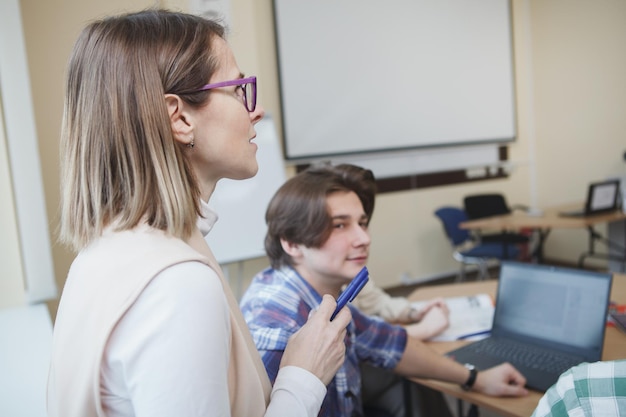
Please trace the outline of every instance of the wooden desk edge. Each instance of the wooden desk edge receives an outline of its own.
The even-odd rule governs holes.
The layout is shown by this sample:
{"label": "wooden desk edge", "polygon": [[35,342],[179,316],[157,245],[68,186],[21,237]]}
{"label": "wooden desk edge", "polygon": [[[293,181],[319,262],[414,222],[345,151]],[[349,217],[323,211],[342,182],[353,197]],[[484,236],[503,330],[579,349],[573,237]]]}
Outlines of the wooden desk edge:
{"label": "wooden desk edge", "polygon": [[438,381],[414,378],[413,381],[420,384],[462,400],[476,405],[489,410],[501,416],[508,417],[529,417],[535,409],[543,394],[537,391],[529,390],[529,394],[524,397],[492,397],[482,394],[474,392],[465,392],[456,385]]}
{"label": "wooden desk edge", "polygon": [[526,228],[543,230],[556,229],[574,229],[585,228],[599,224],[622,220],[626,219],[626,212],[618,210],[586,217],[571,217],[559,215],[559,212],[570,209],[572,205],[568,205],[559,207],[546,209],[542,215],[530,215],[525,213],[515,212],[505,215],[500,215],[465,221],[460,224],[460,228],[468,230],[480,229],[493,230],[501,229],[513,231]]}
{"label": "wooden desk edge", "polygon": [[[418,383],[449,395],[485,408],[505,417],[530,417],[544,393],[530,390],[527,396],[523,397],[493,397],[475,392],[467,392],[461,389],[458,385],[450,383],[427,379],[413,378],[412,380]],[[427,345],[438,353],[443,354],[460,346],[468,342],[456,341],[458,342],[431,342]]]}

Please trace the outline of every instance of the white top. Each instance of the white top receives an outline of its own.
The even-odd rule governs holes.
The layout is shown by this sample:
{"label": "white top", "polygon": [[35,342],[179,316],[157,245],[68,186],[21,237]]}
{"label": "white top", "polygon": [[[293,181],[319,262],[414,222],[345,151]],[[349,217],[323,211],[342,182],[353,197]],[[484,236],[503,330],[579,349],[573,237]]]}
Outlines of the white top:
{"label": "white top", "polygon": [[[168,268],[154,278],[115,328],[106,347],[101,372],[101,388],[103,408],[110,417],[168,417],[177,415],[189,417],[212,416],[230,416],[227,378],[229,358],[230,328],[228,304],[217,276],[211,268],[199,262],[186,262]],[[270,405],[264,416],[317,416],[327,388],[317,377],[304,369],[289,366],[281,368],[272,391]]]}

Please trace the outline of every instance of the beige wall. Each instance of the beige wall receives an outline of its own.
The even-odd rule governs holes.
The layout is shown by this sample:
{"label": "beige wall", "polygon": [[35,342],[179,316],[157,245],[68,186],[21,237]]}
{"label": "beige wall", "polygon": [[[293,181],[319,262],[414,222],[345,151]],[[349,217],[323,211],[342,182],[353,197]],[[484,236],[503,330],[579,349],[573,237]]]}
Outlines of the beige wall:
{"label": "beige wall", "polygon": [[[429,277],[458,269],[439,224],[432,213],[443,204],[460,204],[465,194],[486,191],[499,191],[506,194],[511,203],[536,203],[541,207],[582,200],[586,182],[614,175],[626,175],[622,154],[625,148],[626,119],[623,115],[626,101],[626,59],[622,40],[626,38],[626,2],[611,0],[513,0],[515,55],[517,81],[519,138],[510,148],[510,158],[517,166],[509,179],[386,194],[379,197],[371,229],[373,240],[370,267],[373,276],[382,287],[396,285],[404,272],[415,278]],[[138,0],[87,1],[83,0],[21,0],[23,20],[42,163],[47,209],[52,230],[56,228],[58,213],[58,135],[61,119],[65,65],[76,35],[86,21],[108,13],[152,6],[154,2]],[[280,128],[278,85],[272,24],[271,0],[229,0],[232,7],[232,30],[230,41],[242,70],[259,77],[260,100],[268,112],[272,112]],[[547,257],[573,261],[586,245],[585,231],[562,231],[554,230],[547,243]],[[62,285],[73,255],[55,243],[53,251],[57,281]],[[266,264],[262,259],[243,263],[243,276],[248,277]],[[184,9],[186,1],[164,3]]]}
{"label": "beige wall", "polygon": [[[626,2],[610,0],[594,1],[532,1],[533,60],[535,121],[537,141],[538,193],[540,203],[546,205],[579,200],[587,182],[614,175],[626,176],[626,164],[622,158],[626,145],[626,49],[620,46],[626,38]],[[584,240],[579,239],[583,231],[554,230],[547,242],[547,251],[550,256],[568,259],[586,249]]]}

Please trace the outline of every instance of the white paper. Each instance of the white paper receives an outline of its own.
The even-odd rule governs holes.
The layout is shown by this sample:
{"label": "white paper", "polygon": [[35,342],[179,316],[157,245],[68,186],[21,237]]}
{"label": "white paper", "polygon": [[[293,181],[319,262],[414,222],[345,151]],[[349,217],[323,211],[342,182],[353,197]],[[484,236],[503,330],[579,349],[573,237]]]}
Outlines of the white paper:
{"label": "white paper", "polygon": [[[442,333],[430,339],[432,341],[450,341],[462,339],[465,340],[478,340],[487,337],[492,326],[494,311],[495,310],[492,298],[487,294],[480,294],[471,296],[455,297],[444,298],[450,311],[449,319],[450,323],[449,327]],[[417,309],[421,309],[428,302],[425,301],[421,302],[415,302],[411,305]]]}

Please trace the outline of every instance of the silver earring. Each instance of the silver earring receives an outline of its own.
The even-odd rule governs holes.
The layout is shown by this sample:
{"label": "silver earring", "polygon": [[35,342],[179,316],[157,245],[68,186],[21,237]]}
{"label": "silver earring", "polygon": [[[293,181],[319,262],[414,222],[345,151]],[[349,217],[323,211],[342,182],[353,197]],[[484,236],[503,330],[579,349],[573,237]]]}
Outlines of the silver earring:
{"label": "silver earring", "polygon": [[192,137],[191,136],[190,141],[186,146],[189,148],[194,148],[195,144],[194,142],[194,138]]}

